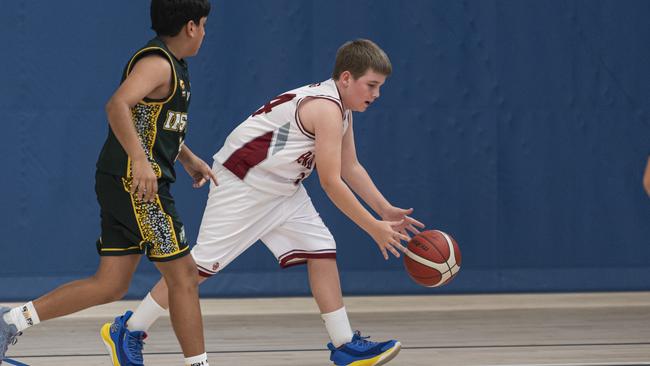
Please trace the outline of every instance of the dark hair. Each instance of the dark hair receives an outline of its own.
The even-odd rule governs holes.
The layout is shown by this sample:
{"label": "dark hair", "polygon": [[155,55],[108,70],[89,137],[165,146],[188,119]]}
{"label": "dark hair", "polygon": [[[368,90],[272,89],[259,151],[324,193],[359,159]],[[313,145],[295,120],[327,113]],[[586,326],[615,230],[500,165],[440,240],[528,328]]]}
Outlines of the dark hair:
{"label": "dark hair", "polygon": [[378,45],[371,41],[366,39],[359,39],[347,42],[340,47],[337,52],[334,70],[332,76],[334,80],[338,80],[341,74],[345,71],[349,71],[356,80],[364,75],[369,69],[386,76],[390,75],[392,71],[392,66],[390,60],[384,51]]}
{"label": "dark hair", "polygon": [[201,18],[208,16],[211,7],[208,0],[151,0],[150,14],[152,26],[150,27],[160,36],[168,36],[172,37],[178,35],[181,30],[190,20],[198,24]]}

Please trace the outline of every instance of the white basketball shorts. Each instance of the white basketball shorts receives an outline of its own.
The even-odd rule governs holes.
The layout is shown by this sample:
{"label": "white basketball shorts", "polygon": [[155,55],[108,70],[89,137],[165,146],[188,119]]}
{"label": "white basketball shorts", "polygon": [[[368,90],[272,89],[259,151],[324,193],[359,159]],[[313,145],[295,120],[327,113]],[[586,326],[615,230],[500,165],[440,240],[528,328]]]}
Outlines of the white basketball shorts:
{"label": "white basketball shorts", "polygon": [[258,190],[245,183],[220,164],[215,162],[213,169],[217,176],[218,186],[211,185],[196,244],[192,250],[192,254],[201,275],[207,277],[214,275],[225,267],[259,239],[269,248],[283,268],[304,263],[310,258],[336,258],[336,242],[315,208],[302,184],[293,196],[279,196]]}

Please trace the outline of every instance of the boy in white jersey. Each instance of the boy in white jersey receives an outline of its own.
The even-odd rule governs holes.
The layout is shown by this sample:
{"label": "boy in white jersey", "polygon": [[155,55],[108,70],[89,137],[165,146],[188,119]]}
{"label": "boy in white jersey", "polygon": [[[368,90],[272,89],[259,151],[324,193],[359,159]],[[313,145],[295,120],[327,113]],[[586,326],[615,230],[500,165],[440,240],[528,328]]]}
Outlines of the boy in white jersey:
{"label": "boy in white jersey", "polygon": [[[336,260],[336,243],[316,211],[301,182],[318,166],[321,186],[335,205],[374,239],[386,260],[390,252],[398,258],[403,248],[399,241],[409,239],[407,230],[415,234],[425,225],[408,216],[414,210],[397,208],[385,199],[357,159],[354,142],[352,111],[362,112],[379,97],[380,88],[392,70],[390,61],[385,53],[372,41],[360,39],[346,43],[338,50],[333,78],[321,83],[305,86],[280,95],[257,110],[232,132],[216,155],[213,169],[219,185],[212,185],[196,244],[192,251],[202,281],[217,273],[259,239],[276,255],[282,268],[307,262],[311,290],[320,310],[330,337],[331,360],[337,365],[381,365],[396,356],[401,346],[398,341],[372,342],[352,331],[343,303]],[[166,283],[162,279],[145,298],[127,324],[130,331],[146,331],[168,306]],[[367,203],[382,219],[377,219],[360,204],[353,191]]]}

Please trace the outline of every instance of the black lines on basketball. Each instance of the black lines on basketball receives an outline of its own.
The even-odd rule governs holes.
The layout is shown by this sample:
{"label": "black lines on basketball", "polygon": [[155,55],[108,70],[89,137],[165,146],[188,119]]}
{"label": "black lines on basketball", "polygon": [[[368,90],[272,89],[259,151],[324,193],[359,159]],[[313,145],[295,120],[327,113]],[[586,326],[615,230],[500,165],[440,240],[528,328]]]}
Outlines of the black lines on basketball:
{"label": "black lines on basketball", "polygon": [[460,268],[460,263],[456,261],[460,256],[460,251],[454,239],[449,235],[437,230],[431,230],[422,232],[412,237],[407,246],[408,250],[407,254],[404,258],[404,264],[408,274],[415,282],[423,286],[430,287],[435,287],[443,285],[449,282],[453,279]]}
{"label": "black lines on basketball", "polygon": [[[449,248],[447,241],[443,234],[436,231],[425,231],[426,234],[421,237],[428,242],[432,248],[440,254],[441,258],[445,258],[444,262],[447,266],[451,273],[451,267],[447,259],[451,257],[451,251],[446,255],[442,250],[442,248]],[[440,242],[435,240],[431,235],[436,235],[445,245],[440,248]]]}

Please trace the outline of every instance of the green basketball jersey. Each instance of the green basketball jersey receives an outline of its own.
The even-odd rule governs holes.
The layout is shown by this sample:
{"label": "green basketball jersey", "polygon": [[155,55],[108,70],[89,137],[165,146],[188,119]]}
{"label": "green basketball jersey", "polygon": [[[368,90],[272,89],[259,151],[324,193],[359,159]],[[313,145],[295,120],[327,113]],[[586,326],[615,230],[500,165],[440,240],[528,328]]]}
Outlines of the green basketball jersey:
{"label": "green basketball jersey", "polygon": [[[166,99],[156,100],[146,98],[139,102],[131,110],[132,120],[146,155],[159,179],[163,179],[171,182],[175,181],[174,163],[178,155],[186,134],[188,120],[187,115],[190,99],[190,86],[188,69],[185,61],[176,59],[161,39],[154,38],[132,56],[124,69],[121,83],[125,80],[138,60],[147,55],[157,54],[162,56],[169,61],[172,67],[172,91]],[[127,178],[132,177],[131,160],[110,128],[108,136],[100,154],[97,164],[97,171]]]}

